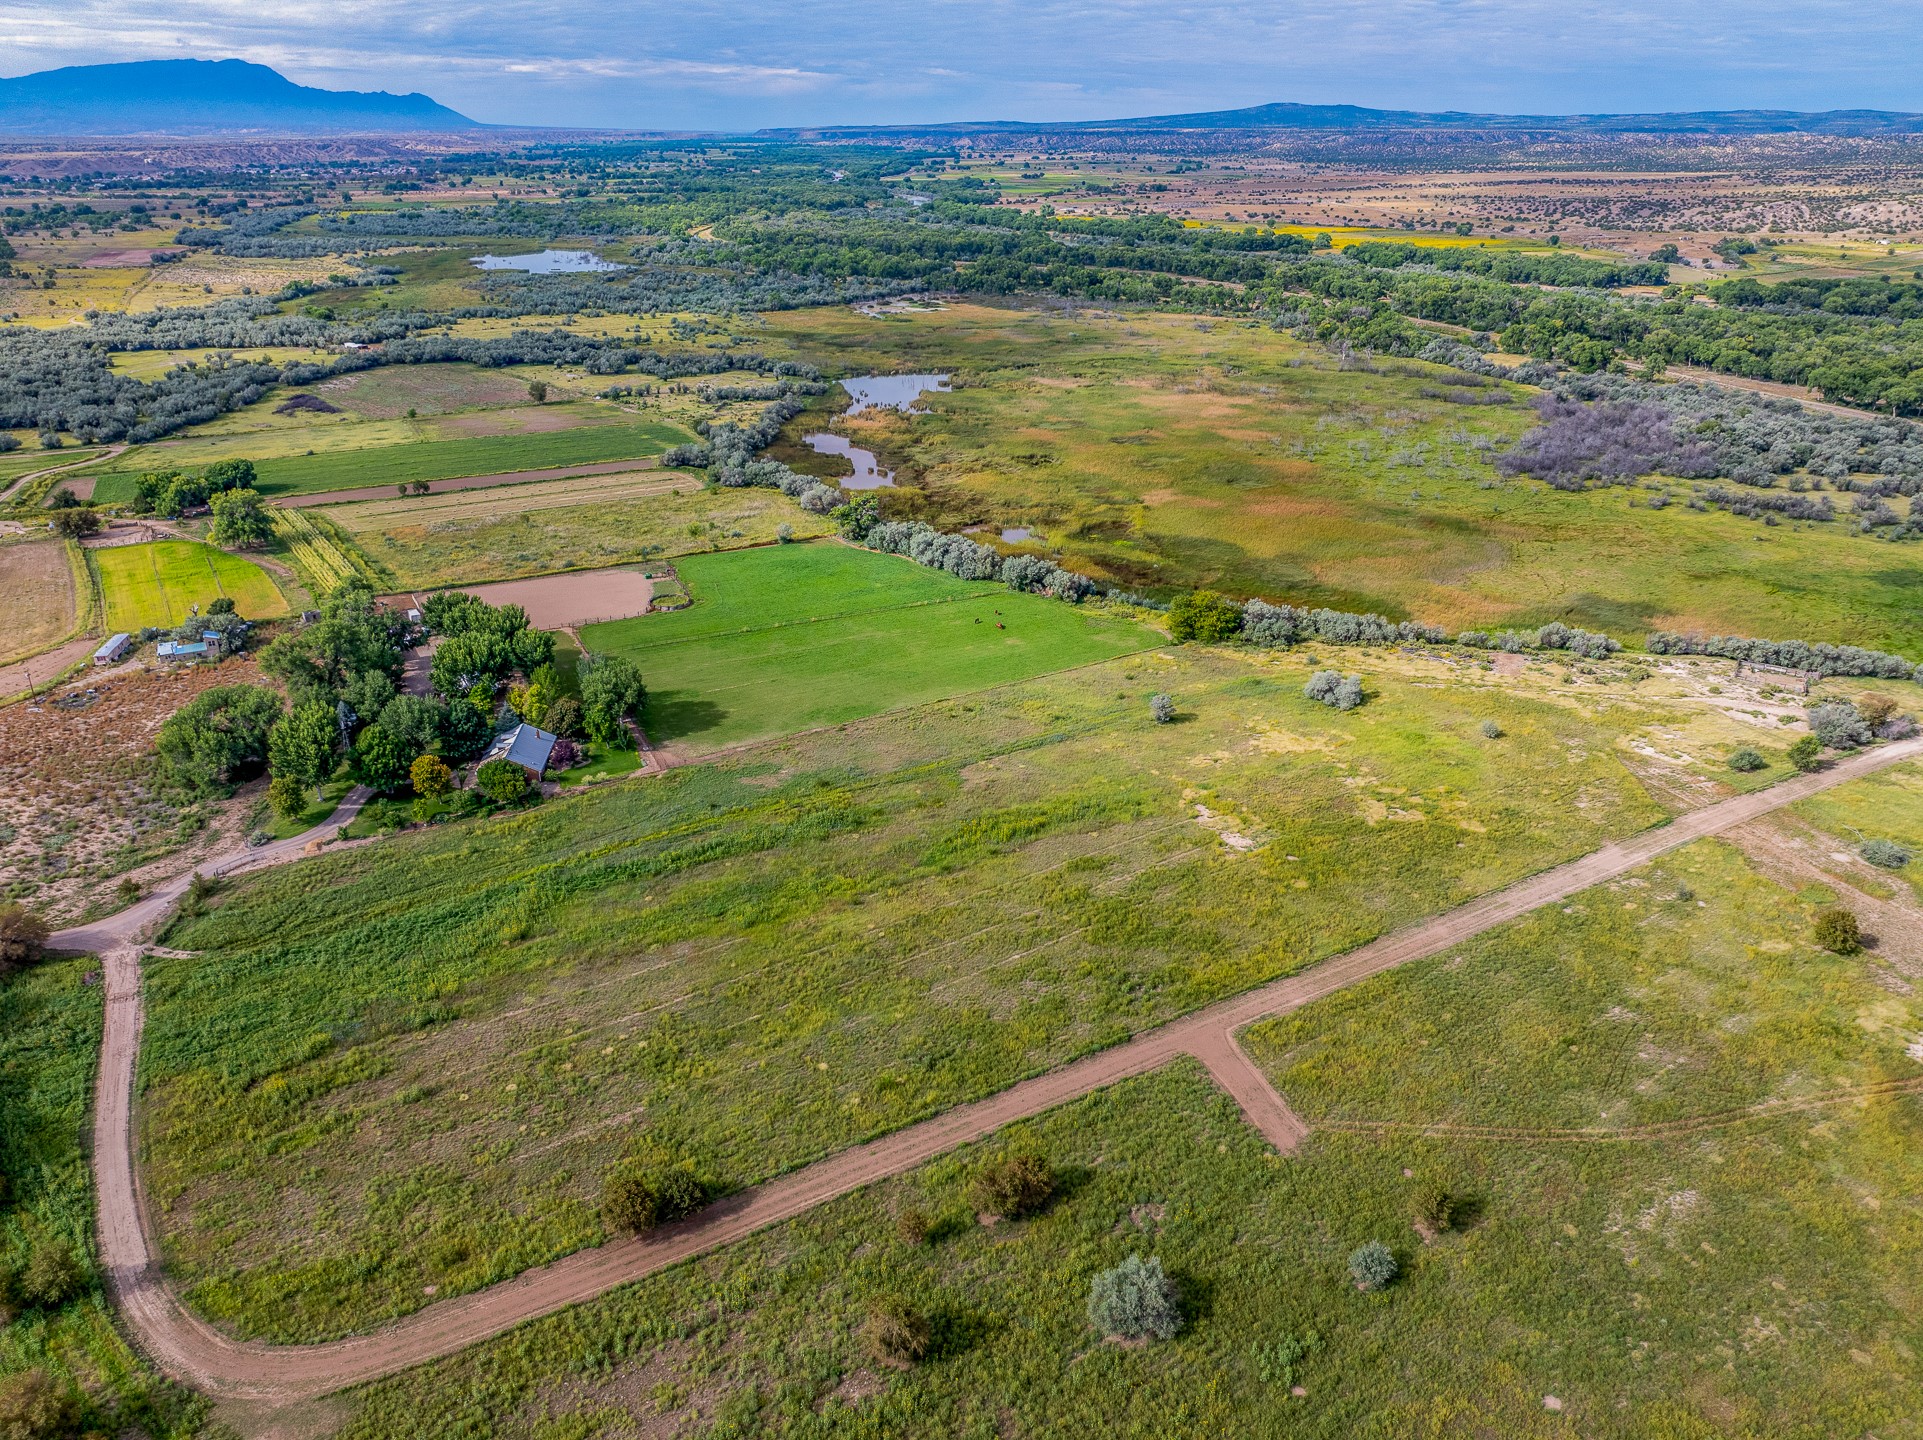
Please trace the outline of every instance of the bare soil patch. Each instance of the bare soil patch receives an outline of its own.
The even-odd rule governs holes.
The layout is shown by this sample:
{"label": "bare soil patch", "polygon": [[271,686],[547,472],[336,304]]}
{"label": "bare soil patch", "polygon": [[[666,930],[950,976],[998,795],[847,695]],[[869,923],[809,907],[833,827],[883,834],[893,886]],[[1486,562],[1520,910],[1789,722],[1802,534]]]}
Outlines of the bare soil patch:
{"label": "bare soil patch", "polygon": [[652,596],[652,582],[637,569],[617,568],[567,573],[463,588],[492,605],[520,604],[538,629],[556,629],[642,615],[648,610]]}
{"label": "bare soil patch", "polygon": [[506,374],[459,365],[394,366],[326,380],[312,388],[325,393],[330,401],[373,419],[397,418],[411,411],[421,415],[438,415],[482,407],[525,406],[529,398],[525,381]]}

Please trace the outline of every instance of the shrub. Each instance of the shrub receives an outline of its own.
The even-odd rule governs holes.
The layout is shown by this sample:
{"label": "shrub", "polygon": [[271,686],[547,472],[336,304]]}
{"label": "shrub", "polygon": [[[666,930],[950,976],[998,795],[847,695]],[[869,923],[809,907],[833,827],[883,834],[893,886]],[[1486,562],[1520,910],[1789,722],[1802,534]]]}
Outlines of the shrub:
{"label": "shrub", "polygon": [[1755,748],[1744,746],[1732,751],[1727,760],[1728,768],[1735,772],[1749,773],[1766,769],[1768,762]]}
{"label": "shrub", "polygon": [[978,1211],[1005,1219],[1017,1219],[1040,1210],[1054,1194],[1056,1181],[1052,1168],[1043,1157],[1026,1152],[1007,1155],[985,1163],[971,1182],[970,1197]]}
{"label": "shrub", "polygon": [[1798,771],[1806,773],[1821,769],[1823,762],[1823,743],[1813,735],[1798,738],[1788,749],[1787,758]]}
{"label": "shrub", "polygon": [[1172,1339],[1182,1324],[1174,1282],[1165,1272],[1159,1258],[1130,1256],[1118,1265],[1093,1277],[1086,1311],[1091,1322],[1104,1336],[1125,1339]]}
{"label": "shrub", "polygon": [[1909,863],[1911,856],[1906,848],[1888,839],[1878,838],[1864,842],[1859,852],[1864,860],[1881,868],[1892,870],[1901,869]]}
{"label": "shrub", "polygon": [[308,800],[308,789],[296,776],[285,774],[276,774],[271,778],[268,788],[268,800],[276,814],[289,821],[299,818],[305,811]]}
{"label": "shrub", "polygon": [[1351,710],[1363,704],[1364,694],[1359,675],[1343,676],[1333,671],[1316,671],[1304,688],[1305,696],[1341,711]]}
{"label": "shrub", "polygon": [[645,1167],[631,1163],[612,1168],[603,1180],[602,1212],[608,1228],[642,1234],[699,1208],[706,1201],[706,1189],[690,1171],[680,1167]]}
{"label": "shrub", "polygon": [[1451,1230],[1459,1205],[1458,1200],[1439,1182],[1431,1180],[1419,1184],[1412,1201],[1413,1218],[1417,1226],[1435,1233],[1442,1233]]}
{"label": "shrub", "polygon": [[0,905],[0,974],[30,964],[39,958],[51,929],[42,917],[18,901]]}
{"label": "shrub", "polygon": [[1364,1292],[1377,1291],[1392,1283],[1399,1273],[1399,1265],[1388,1246],[1379,1241],[1371,1241],[1357,1248],[1349,1257],[1348,1268],[1356,1287]]}
{"label": "shrub", "polygon": [[476,782],[483,795],[496,802],[504,804],[513,803],[525,797],[530,787],[530,782],[526,771],[519,765],[504,758],[498,758],[482,764],[476,772]]}
{"label": "shrub", "polygon": [[873,1303],[863,1332],[871,1352],[882,1363],[902,1367],[913,1365],[926,1357],[932,1344],[931,1328],[926,1318],[904,1301],[888,1297]]}
{"label": "shrub", "polygon": [[1176,710],[1172,697],[1165,693],[1158,693],[1150,697],[1149,708],[1151,717],[1154,722],[1160,724],[1171,723],[1175,717]]}
{"label": "shrub", "polygon": [[42,1368],[32,1368],[0,1380],[0,1436],[7,1440],[55,1440],[73,1433],[77,1422],[74,1397]]}
{"label": "shrub", "polygon": [[1501,738],[1505,733],[1500,725],[1494,719],[1485,719],[1480,726],[1480,733],[1485,737],[1491,739]]}
{"label": "shrub", "polygon": [[912,1247],[919,1247],[926,1244],[933,1230],[933,1219],[924,1208],[912,1205],[903,1208],[896,1217],[896,1229],[899,1239]]}
{"label": "shrub", "polygon": [[1861,931],[1854,912],[1841,908],[1833,908],[1821,912],[1815,917],[1812,934],[1816,944],[1837,954],[1851,954],[1861,950]]}
{"label": "shrub", "polygon": [[1812,735],[1826,747],[1840,750],[1853,749],[1870,741],[1873,734],[1852,703],[1845,701],[1828,701],[1811,708],[1807,714]]}
{"label": "shrub", "polygon": [[582,757],[579,745],[573,740],[559,737],[552,748],[547,767],[548,772],[558,773],[573,769],[581,763]]}
{"label": "shrub", "polygon": [[1242,610],[1235,603],[1212,591],[1198,590],[1182,596],[1172,603],[1168,612],[1171,638],[1177,641],[1194,641],[1202,643],[1224,643],[1234,638],[1242,626]]}
{"label": "shrub", "polygon": [[37,1244],[18,1281],[18,1293],[26,1302],[48,1309],[58,1308],[76,1295],[83,1285],[84,1275],[69,1246],[58,1239],[48,1237]]}

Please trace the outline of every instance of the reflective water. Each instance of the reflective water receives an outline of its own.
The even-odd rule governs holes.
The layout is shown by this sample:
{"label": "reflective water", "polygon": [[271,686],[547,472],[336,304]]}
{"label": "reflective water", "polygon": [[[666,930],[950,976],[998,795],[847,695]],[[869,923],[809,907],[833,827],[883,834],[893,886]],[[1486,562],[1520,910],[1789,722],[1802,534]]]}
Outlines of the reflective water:
{"label": "reflective water", "polygon": [[1013,543],[1027,540],[1032,535],[1032,530],[1027,527],[1004,527],[1001,531],[1001,539],[1006,543]]}
{"label": "reflective water", "polygon": [[948,374],[861,376],[844,379],[840,383],[853,402],[844,414],[852,416],[868,408],[890,408],[905,413],[922,413],[915,408],[915,403],[924,392],[949,392],[951,378]]}
{"label": "reflective water", "polygon": [[805,440],[816,453],[838,455],[847,458],[854,467],[854,475],[835,481],[847,490],[866,490],[894,486],[894,473],[879,467],[874,453],[853,445],[846,437],[829,433],[805,435]]}
{"label": "reflective water", "polygon": [[485,255],[474,257],[472,263],[482,270],[509,270],[533,273],[575,273],[620,270],[624,266],[602,259],[589,250],[549,249],[536,253],[507,256]]}

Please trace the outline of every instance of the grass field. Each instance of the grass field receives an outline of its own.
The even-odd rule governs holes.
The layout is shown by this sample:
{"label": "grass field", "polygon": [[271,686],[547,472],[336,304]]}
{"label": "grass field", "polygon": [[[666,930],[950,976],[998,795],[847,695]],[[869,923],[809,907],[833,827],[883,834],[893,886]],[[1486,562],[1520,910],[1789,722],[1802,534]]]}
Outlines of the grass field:
{"label": "grass field", "polygon": [[[728,1187],[775,1174],[1467,898],[1664,815],[1611,751],[1618,734],[1663,712],[1618,695],[1528,691],[1414,661],[1370,672],[1378,700],[1344,716],[1301,697],[1309,664],[1182,651],[1139,656],[808,736],[554,803],[522,816],[432,831],[247,879],[166,940],[201,957],[149,962],[147,1169],[170,1265],[198,1310],[226,1326],[291,1339],[339,1332],[505,1276],[601,1237],[594,1201],[602,1167],[643,1139],[689,1154]],[[1151,724],[1145,702],[1157,690],[1176,695],[1182,722]],[[1492,715],[1509,733],[1493,745],[1478,729]]]}
{"label": "grass field", "polygon": [[76,627],[77,581],[84,582],[84,566],[79,561],[77,548],[62,540],[31,539],[0,544],[0,594],[5,596],[6,631],[0,639],[0,662],[38,653],[64,640]]}
{"label": "grass field", "polygon": [[9,1180],[4,1207],[0,1209],[0,1261],[13,1273],[25,1265],[36,1244],[50,1239],[66,1245],[86,1264],[87,1273],[77,1296],[54,1311],[28,1306],[8,1322],[0,1312],[0,1377],[38,1366],[93,1397],[84,1417],[86,1430],[101,1433],[143,1432],[160,1440],[183,1440],[197,1432],[205,1408],[154,1377],[120,1339],[103,1286],[91,1266],[93,1199],[84,1144],[101,1028],[101,989],[84,978],[98,963],[90,958],[48,964],[0,979],[0,1171]]}
{"label": "grass field", "polygon": [[427,587],[497,580],[770,542],[784,523],[800,539],[827,533],[831,525],[774,490],[746,488],[702,489],[696,478],[669,472],[645,472],[508,486],[415,498],[356,502],[327,508],[326,515],[347,531],[370,558],[407,587]]}
{"label": "grass field", "polygon": [[[1915,568],[1889,547],[1824,526],[1770,528],[1721,512],[1647,508],[1634,489],[1571,494],[1496,474],[1489,457],[1532,423],[1522,390],[1510,407],[1454,405],[1421,393],[1439,371],[1413,362],[1382,362],[1381,373],[1339,369],[1327,352],[1262,328],[1178,316],[1063,314],[964,305],[880,321],[846,311],[788,312],[766,316],[767,332],[833,373],[954,371],[954,391],[928,397],[928,416],[881,415],[833,422],[900,472],[901,488],[880,493],[886,513],[924,517],[941,528],[1030,526],[1038,537],[1024,546],[1127,588],[1165,593],[1198,585],[1467,628],[1565,621],[1637,641],[1650,628],[1820,638],[1923,654],[1923,612],[1915,603]],[[825,471],[824,460],[794,441],[778,453],[798,468]],[[811,414],[790,429],[819,428],[825,416]]]}
{"label": "grass field", "polygon": [[210,601],[223,596],[231,597],[243,618],[266,619],[286,614],[287,604],[270,575],[254,563],[205,544],[183,541],[160,542],[104,548],[90,552],[90,559],[99,573],[106,604],[105,628],[110,632],[177,626],[189,617],[190,606],[198,605],[204,615]]}
{"label": "grass field", "polygon": [[[1757,877],[1730,847],[1711,841],[1444,956],[1371,981],[1255,1032],[1255,1048],[1316,1128],[1295,1155],[1278,1160],[1193,1062],[1180,1062],[620,1293],[362,1393],[343,1440],[496,1432],[607,1436],[700,1423],[716,1434],[905,1437],[1077,1436],[1523,1437],[1802,1440],[1915,1434],[1912,1344],[1923,1303],[1909,1279],[1923,1255],[1919,1102],[1909,1095],[1636,1140],[1556,1139],[1530,1130],[1710,1118],[1735,1105],[1920,1072],[1903,1050],[1923,1009],[1804,940],[1811,904]],[[1134,1349],[1101,1344],[1082,1311],[1092,1275],[1130,1254],[1157,1255],[1181,1285],[1185,1325],[1176,1340]],[[988,1229],[976,1224],[964,1187],[978,1159],[1017,1142],[1043,1151],[1065,1175],[1065,1193],[1039,1219]],[[901,1296],[934,1320],[934,1355],[905,1373],[872,1361],[858,1332],[872,1303]],[[1410,1223],[1415,1189],[1432,1179],[1466,1201],[1462,1226],[1425,1245]],[[1345,1273],[1348,1251],[1369,1239],[1389,1244],[1403,1272],[1387,1291],[1358,1295]],[[1375,1121],[1489,1124],[1519,1132],[1475,1137],[1354,1128]],[[915,1205],[935,1219],[929,1244],[900,1240],[895,1217]],[[1288,1376],[1274,1364],[1274,1346],[1313,1338]]]}
{"label": "grass field", "polygon": [[[677,427],[659,423],[587,425],[549,432],[434,440],[258,460],[259,491],[270,496],[459,477],[650,456],[692,437]],[[102,503],[118,503],[133,499],[133,471],[105,473],[96,487],[95,499]],[[147,464],[192,464],[198,461],[155,451],[141,456]],[[234,453],[247,453],[243,444]]]}
{"label": "grass field", "polygon": [[591,651],[628,655],[641,665],[650,690],[643,721],[651,739],[702,751],[861,717],[1147,649],[1161,638],[1145,626],[1094,607],[1078,608],[982,582],[963,582],[897,557],[822,542],[684,559],[676,567],[697,601],[686,611],[584,627],[581,640]]}

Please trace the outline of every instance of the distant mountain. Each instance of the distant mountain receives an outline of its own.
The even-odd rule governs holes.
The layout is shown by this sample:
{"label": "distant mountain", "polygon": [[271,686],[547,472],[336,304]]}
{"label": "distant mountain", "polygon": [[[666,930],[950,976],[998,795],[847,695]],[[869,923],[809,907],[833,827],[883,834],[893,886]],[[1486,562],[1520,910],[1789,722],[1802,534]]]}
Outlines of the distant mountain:
{"label": "distant mountain", "polygon": [[234,59],[211,61],[181,59],[71,67],[0,79],[0,133],[72,136],[249,132],[288,133],[330,132],[359,134],[480,129],[478,123],[420,94],[336,91],[297,85],[271,68]]}
{"label": "distant mountain", "polygon": [[766,132],[849,138],[863,135],[1058,132],[1149,132],[1191,130],[1285,130],[1324,131],[1423,130],[1606,134],[1735,134],[1802,133],[1830,135],[1923,134],[1923,114],[1869,110],[1810,112],[1751,110],[1606,115],[1513,115],[1385,110],[1357,106],[1275,103],[1240,109],[1095,121],[1049,122],[957,122],[926,126],[811,127],[804,131]]}

